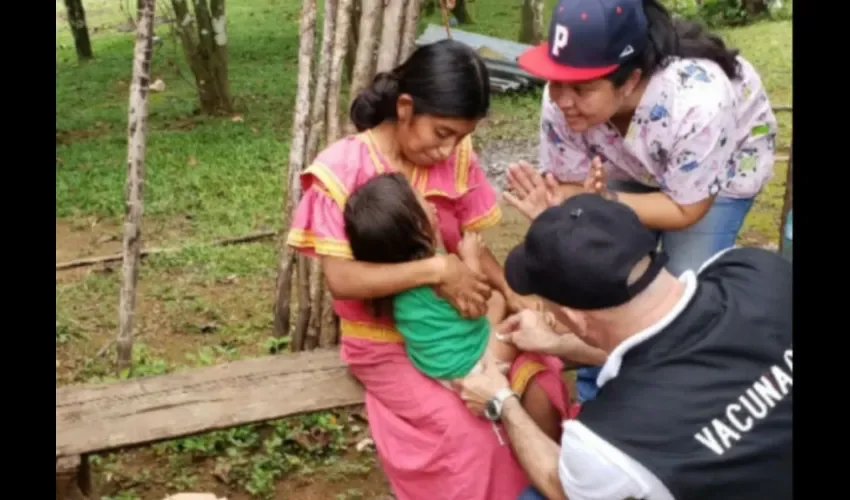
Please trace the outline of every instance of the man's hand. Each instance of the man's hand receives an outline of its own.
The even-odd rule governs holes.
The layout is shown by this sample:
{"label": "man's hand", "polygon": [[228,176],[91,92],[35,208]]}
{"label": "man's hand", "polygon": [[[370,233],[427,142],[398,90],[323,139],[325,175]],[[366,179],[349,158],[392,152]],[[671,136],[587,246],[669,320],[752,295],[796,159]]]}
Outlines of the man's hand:
{"label": "man's hand", "polygon": [[558,344],[558,335],[552,329],[546,316],[543,312],[524,310],[509,317],[496,327],[496,336],[501,340],[512,343],[523,351],[541,353],[548,353]]}
{"label": "man's hand", "polygon": [[482,360],[483,366],[483,370],[479,373],[469,375],[454,382],[455,386],[459,390],[461,398],[472,413],[476,415],[483,415],[486,404],[500,390],[510,386],[506,376],[499,370],[498,365],[492,358],[485,356]]}
{"label": "man's hand", "polygon": [[507,173],[509,191],[505,191],[503,195],[506,201],[531,220],[535,219],[541,212],[550,207],[560,204],[564,199],[557,182],[551,174],[542,175],[531,165],[523,160],[518,163],[509,165]]}

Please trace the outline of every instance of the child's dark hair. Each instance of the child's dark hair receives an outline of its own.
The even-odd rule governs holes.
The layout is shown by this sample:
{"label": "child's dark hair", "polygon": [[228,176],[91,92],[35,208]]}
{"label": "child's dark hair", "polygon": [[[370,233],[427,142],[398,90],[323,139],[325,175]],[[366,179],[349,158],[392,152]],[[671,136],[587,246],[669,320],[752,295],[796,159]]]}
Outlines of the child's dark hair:
{"label": "child's dark hair", "polygon": [[[420,204],[413,189],[402,173],[387,173],[378,175],[365,183],[350,195],[344,208],[344,226],[354,258],[359,261],[378,263],[401,263],[430,257],[435,254],[435,238],[426,213]],[[372,300],[373,312],[377,317],[392,315],[392,297]]]}
{"label": "child's dark hair", "polygon": [[352,102],[349,116],[359,132],[370,129],[387,120],[395,119],[397,101],[400,94],[408,94],[413,100],[413,114],[425,114],[453,118],[476,120],[486,116],[490,103],[490,87],[488,70],[480,56],[469,46],[454,40],[448,39],[418,47],[405,62],[388,72],[378,73],[370,86],[362,90]]}
{"label": "child's dark hair", "polygon": [[672,57],[709,59],[717,63],[731,80],[739,78],[740,62],[736,59],[739,53],[737,49],[728,48],[720,36],[706,30],[703,25],[682,19],[674,19],[659,0],[643,0],[642,4],[648,23],[647,39],[644,48],[606,77],[617,87],[622,86],[636,69],[641,69],[643,78],[649,78],[656,70],[665,66]]}

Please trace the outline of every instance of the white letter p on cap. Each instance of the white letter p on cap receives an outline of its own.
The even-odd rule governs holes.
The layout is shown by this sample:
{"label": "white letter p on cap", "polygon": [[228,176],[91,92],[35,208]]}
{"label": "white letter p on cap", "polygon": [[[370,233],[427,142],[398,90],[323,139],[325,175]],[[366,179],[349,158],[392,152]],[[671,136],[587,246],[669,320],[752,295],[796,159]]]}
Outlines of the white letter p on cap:
{"label": "white letter p on cap", "polygon": [[551,51],[553,56],[558,57],[560,50],[566,47],[568,42],[569,34],[567,27],[558,24],[555,28],[554,39],[552,43]]}

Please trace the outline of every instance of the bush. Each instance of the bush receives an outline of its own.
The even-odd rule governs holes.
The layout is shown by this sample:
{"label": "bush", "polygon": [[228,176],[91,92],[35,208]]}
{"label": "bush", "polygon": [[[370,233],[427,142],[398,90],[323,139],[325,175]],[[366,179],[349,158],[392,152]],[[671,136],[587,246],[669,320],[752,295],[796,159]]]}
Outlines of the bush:
{"label": "bush", "polygon": [[704,0],[700,3],[693,0],[677,0],[670,6],[677,15],[684,18],[700,22],[711,28],[746,25],[764,19],[790,19],[792,8],[791,0]]}

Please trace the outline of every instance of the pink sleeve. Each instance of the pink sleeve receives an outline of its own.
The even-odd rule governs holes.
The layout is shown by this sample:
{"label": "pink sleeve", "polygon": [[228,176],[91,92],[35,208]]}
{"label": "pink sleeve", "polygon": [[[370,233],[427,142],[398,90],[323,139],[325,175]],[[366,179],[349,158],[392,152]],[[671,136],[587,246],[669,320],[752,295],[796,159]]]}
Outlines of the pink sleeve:
{"label": "pink sleeve", "polygon": [[691,108],[677,128],[685,134],[676,139],[671,148],[668,165],[663,177],[663,191],[673,200],[681,205],[694,204],[718,193],[728,180],[731,159],[736,148],[735,133],[737,125],[734,109],[734,96],[718,96],[713,100],[706,100],[697,107]]}
{"label": "pink sleeve", "polygon": [[477,155],[471,151],[469,160],[467,185],[471,187],[459,200],[458,216],[461,223],[462,231],[479,231],[497,225],[502,215],[495,191],[489,182],[479,164]]}
{"label": "pink sleeve", "polygon": [[566,123],[562,113],[549,98],[547,86],[544,92],[541,110],[539,150],[539,164],[541,172],[549,172],[561,183],[582,183],[587,176],[590,166],[590,158],[586,150],[579,145],[574,135],[567,130]]}
{"label": "pink sleeve", "polygon": [[314,183],[305,191],[293,217],[291,227],[287,237],[287,243],[298,251],[310,256],[325,256],[352,259],[352,253],[345,233],[342,210],[323,187],[318,183]]}

